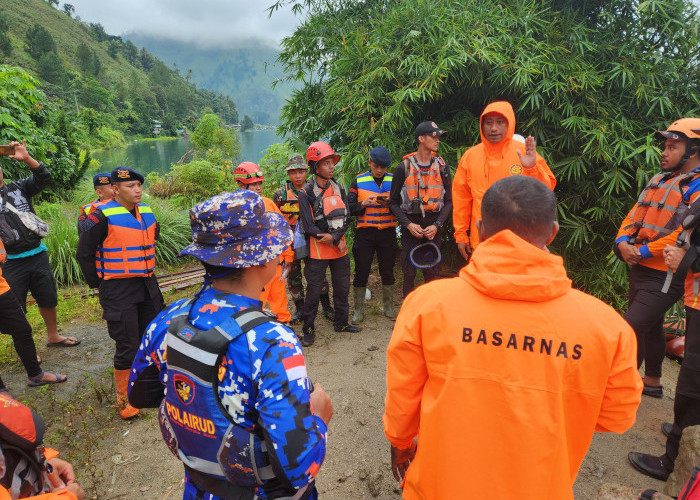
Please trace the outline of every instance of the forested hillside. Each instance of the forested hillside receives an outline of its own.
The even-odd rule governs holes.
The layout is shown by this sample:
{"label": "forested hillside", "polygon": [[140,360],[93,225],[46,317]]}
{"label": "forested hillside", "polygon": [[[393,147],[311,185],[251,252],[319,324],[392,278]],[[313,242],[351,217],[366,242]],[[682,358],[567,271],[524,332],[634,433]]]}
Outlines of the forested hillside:
{"label": "forested hillside", "polygon": [[[58,0],[3,0],[0,4],[0,143],[23,139],[28,141],[31,153],[41,160],[50,160],[54,174],[54,193],[61,193],[73,186],[90,163],[88,150],[122,144],[128,139],[161,135],[175,135],[183,126],[192,130],[202,115],[214,112],[226,123],[238,122],[237,106],[230,98],[199,88],[147,51],[120,37],[108,34],[100,24],[83,22],[72,18],[71,4],[63,4],[59,10]],[[0,157],[0,164],[11,179],[16,173],[17,163]]]}
{"label": "forested hillside", "polygon": [[[136,34],[130,34],[125,37],[137,45],[145,48],[169,65],[177,65],[181,72],[198,85],[234,97],[241,115],[250,115],[255,123],[270,124],[277,124],[282,106],[286,98],[290,97],[294,84],[289,81],[283,80],[284,74],[280,64],[276,62],[279,50],[259,40],[241,42],[230,48],[210,47],[202,47],[191,43]],[[272,89],[272,84],[276,81],[280,82]]]}
{"label": "forested hillside", "polygon": [[0,36],[6,43],[0,42],[0,55],[2,62],[23,68],[39,79],[40,87],[59,109],[77,114],[79,125],[87,129],[87,136],[81,136],[82,142],[95,145],[109,144],[114,139],[113,135],[153,135],[153,119],[162,122],[163,133],[172,134],[183,125],[193,126],[204,108],[209,107],[229,124],[237,122],[238,116],[235,104],[231,99],[207,90],[199,89],[146,50],[120,38],[106,33],[100,24],[79,21],[43,0],[4,0],[0,6]]}

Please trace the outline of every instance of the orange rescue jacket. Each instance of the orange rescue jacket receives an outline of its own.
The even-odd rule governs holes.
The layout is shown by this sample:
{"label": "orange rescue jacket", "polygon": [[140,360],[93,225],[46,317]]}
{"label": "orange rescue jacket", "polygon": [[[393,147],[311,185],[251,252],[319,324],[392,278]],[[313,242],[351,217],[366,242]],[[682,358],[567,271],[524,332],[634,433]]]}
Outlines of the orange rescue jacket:
{"label": "orange rescue jacket", "polygon": [[286,202],[279,207],[279,210],[286,219],[292,228],[294,229],[299,220],[299,213],[298,198],[293,189],[292,182],[287,181],[284,187]]}
{"label": "orange rescue jacket", "polygon": [[[343,222],[348,216],[349,212],[342,199],[340,187],[335,180],[330,179],[328,185],[324,188],[319,187],[315,180],[312,182],[313,190],[316,200],[311,210],[314,221],[326,220],[329,226],[329,229],[333,229],[333,224],[342,226]],[[314,237],[309,237],[309,255],[311,259],[326,260],[340,258],[347,254],[347,250],[342,253],[337,245],[330,245],[323,243],[318,239]],[[341,241],[345,241],[344,235]]]}
{"label": "orange rescue jacket", "polygon": [[[528,168],[523,167],[517,152],[525,154],[525,144],[513,139],[516,124],[513,108],[507,101],[497,101],[486,106],[480,118],[481,143],[467,150],[462,156],[457,167],[452,187],[453,221],[456,242],[470,242],[473,248],[478,244],[478,233],[475,222],[481,218],[481,202],[484,194],[491,185],[502,178],[513,175],[526,175],[536,178],[553,190],[556,184],[554,175],[543,158],[538,154],[535,166]],[[481,129],[481,122],[485,114],[495,112],[504,116],[508,122],[506,138],[499,143],[493,144],[486,140]]]}
{"label": "orange rescue jacket", "polygon": [[662,252],[666,245],[674,245],[681,230],[682,216],[685,211],[700,195],[700,191],[694,192],[686,202],[683,198],[689,184],[700,177],[700,173],[695,171],[686,174],[670,173],[663,172],[653,177],[642,191],[637,201],[621,224],[616,237],[616,245],[625,240],[640,249],[643,257],[639,264],[657,270],[666,271],[667,267],[664,261]]}
{"label": "orange rescue jacket", "polygon": [[470,262],[456,278],[435,280],[416,289],[405,300],[398,317],[387,352],[387,389],[383,419],[385,435],[393,446],[406,450],[417,436],[417,454],[407,470],[403,499],[444,499],[471,498],[541,500],[546,499],[573,500],[572,486],[595,431],[622,433],[633,425],[641,396],[642,383],[636,367],[636,340],[633,330],[619,314],[598,299],[572,288],[561,258],[533,246],[506,229],[477,246]]}
{"label": "orange rescue jacket", "polygon": [[[389,207],[379,204],[367,206],[362,214],[357,216],[357,228],[368,227],[379,229],[396,228],[396,219]],[[361,204],[363,201],[373,196],[383,196],[388,199],[390,194],[393,175],[386,172],[380,187],[371,175],[371,171],[369,171],[359,174],[356,178],[358,202]]]}
{"label": "orange rescue jacket", "polygon": [[445,165],[444,161],[440,156],[432,155],[430,168],[422,170],[419,166],[416,159],[416,152],[404,156],[403,167],[405,171],[405,179],[401,194],[401,209],[407,214],[420,214],[424,216],[426,212],[439,212],[444,206],[444,195],[445,191],[442,177],[440,173],[440,167]]}
{"label": "orange rescue jacket", "polygon": [[102,244],[97,250],[95,258],[97,275],[104,280],[124,278],[153,276],[155,267],[155,249],[156,221],[151,209],[143,203],[136,204],[136,218],[120,204],[114,200],[110,200],[99,207],[108,220],[108,234]]}

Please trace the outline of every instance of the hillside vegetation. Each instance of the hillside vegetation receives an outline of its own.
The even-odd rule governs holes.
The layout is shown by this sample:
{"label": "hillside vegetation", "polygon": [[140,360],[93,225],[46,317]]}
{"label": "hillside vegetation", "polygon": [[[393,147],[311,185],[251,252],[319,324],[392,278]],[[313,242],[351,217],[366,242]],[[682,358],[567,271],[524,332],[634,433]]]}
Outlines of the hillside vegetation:
{"label": "hillside vegetation", "polygon": [[75,126],[75,140],[83,147],[110,146],[126,137],[154,135],[154,119],[162,123],[162,134],[173,135],[184,125],[191,129],[207,108],[217,114],[227,123],[238,122],[238,113],[235,103],[229,98],[208,90],[199,89],[146,50],[138,48],[131,42],[106,33],[100,24],[79,21],[43,0],[4,0],[0,5],[0,61],[22,68],[38,79],[38,85],[56,112],[64,112],[70,116],[69,123]]}
{"label": "hillside vegetation", "polygon": [[258,40],[241,42],[230,48],[210,47],[201,47],[191,43],[170,39],[164,39],[138,34],[130,34],[126,37],[138,46],[142,46],[169,65],[177,65],[182,73],[191,76],[191,80],[196,84],[234,98],[239,108],[241,117],[245,114],[250,115],[254,123],[276,125],[280,116],[280,110],[285,100],[290,97],[295,84],[285,80],[282,67],[276,60],[279,53],[278,49]]}

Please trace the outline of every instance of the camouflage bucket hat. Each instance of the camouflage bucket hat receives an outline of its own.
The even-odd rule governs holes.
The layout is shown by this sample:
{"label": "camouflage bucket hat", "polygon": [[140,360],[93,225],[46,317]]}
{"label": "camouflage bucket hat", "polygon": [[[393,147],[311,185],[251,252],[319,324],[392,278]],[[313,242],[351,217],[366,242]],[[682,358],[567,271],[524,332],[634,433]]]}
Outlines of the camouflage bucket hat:
{"label": "camouflage bucket hat", "polygon": [[245,268],[269,262],[279,256],[292,241],[292,231],[283,216],[273,212],[267,213],[262,198],[249,190],[239,190],[215,196],[193,207],[190,212],[193,243],[181,251],[179,255],[192,255],[202,261],[212,265],[233,268]]}
{"label": "camouflage bucket hat", "polygon": [[285,171],[295,170],[298,169],[302,169],[306,170],[309,168],[301,155],[297,154],[290,157],[287,163]]}

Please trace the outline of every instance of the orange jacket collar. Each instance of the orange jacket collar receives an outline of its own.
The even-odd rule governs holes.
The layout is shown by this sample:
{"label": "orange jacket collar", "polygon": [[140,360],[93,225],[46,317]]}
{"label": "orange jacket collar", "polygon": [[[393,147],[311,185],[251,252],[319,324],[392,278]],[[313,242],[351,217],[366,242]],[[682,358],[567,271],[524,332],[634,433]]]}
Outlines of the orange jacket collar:
{"label": "orange jacket collar", "polygon": [[476,248],[469,264],[460,270],[460,277],[468,282],[480,292],[492,298],[538,302],[550,300],[568,292],[571,287],[571,280],[567,277],[562,258],[538,248],[519,237],[509,230],[504,230],[487,239]]}

